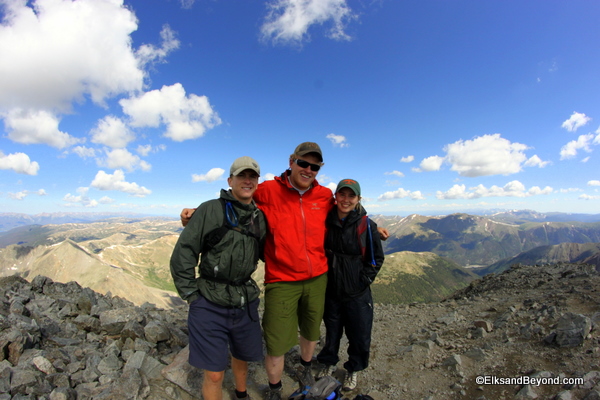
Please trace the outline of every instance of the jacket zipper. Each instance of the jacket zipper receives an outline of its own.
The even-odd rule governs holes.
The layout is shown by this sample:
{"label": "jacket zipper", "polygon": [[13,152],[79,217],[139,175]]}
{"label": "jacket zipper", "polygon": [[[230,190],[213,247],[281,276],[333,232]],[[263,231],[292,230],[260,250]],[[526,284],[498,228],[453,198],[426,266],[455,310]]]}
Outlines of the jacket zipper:
{"label": "jacket zipper", "polygon": [[300,200],[300,209],[303,223],[304,233],[304,245],[305,255],[309,269],[309,277],[312,278],[313,276],[313,269],[312,265],[307,249],[308,248],[307,243],[307,228],[306,219],[303,206],[303,200],[301,194],[299,198]]}

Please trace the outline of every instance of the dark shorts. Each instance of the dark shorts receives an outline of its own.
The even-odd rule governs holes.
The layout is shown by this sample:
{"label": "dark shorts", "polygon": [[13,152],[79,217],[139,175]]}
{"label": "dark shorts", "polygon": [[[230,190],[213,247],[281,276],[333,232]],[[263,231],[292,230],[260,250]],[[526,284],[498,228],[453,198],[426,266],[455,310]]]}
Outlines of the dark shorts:
{"label": "dark shorts", "polygon": [[190,304],[188,318],[189,340],[190,351],[189,364],[201,369],[218,372],[223,371],[227,368],[229,360],[229,353],[237,359],[249,362],[263,360],[262,337],[258,312],[259,299],[250,302],[245,309],[223,307],[210,302],[201,296]]}
{"label": "dark shorts", "polygon": [[298,330],[303,338],[309,341],[319,341],[321,321],[323,316],[327,283],[327,274],[322,275],[305,281],[268,283],[265,287],[265,307],[262,324],[268,355],[273,356],[282,356],[298,343]]}

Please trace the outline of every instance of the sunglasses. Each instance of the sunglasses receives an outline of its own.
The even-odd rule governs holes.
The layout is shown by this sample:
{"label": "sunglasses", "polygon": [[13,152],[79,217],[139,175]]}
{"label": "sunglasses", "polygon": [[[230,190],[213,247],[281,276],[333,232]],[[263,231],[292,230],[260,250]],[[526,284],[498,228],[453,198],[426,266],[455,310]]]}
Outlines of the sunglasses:
{"label": "sunglasses", "polygon": [[312,171],[316,172],[320,170],[321,166],[322,165],[314,164],[310,163],[304,160],[298,159],[294,159],[293,161],[301,168],[306,168],[310,166],[311,171]]}

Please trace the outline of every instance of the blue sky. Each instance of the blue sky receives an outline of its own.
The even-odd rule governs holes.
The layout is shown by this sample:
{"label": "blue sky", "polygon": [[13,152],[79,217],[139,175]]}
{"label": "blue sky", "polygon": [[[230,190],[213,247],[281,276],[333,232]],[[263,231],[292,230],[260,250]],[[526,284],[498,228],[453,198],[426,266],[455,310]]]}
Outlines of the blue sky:
{"label": "blue sky", "polygon": [[194,206],[216,196],[225,183],[232,160],[246,154],[261,164],[263,180],[285,171],[289,155],[300,141],[315,141],[323,148],[325,165],[316,179],[333,188],[341,178],[355,178],[361,183],[365,208],[371,213],[428,215],[501,209],[529,209],[544,212],[600,213],[600,1],[425,0],[133,0],[0,0],[0,211],[33,214],[45,212],[130,212],[177,216],[183,206]]}

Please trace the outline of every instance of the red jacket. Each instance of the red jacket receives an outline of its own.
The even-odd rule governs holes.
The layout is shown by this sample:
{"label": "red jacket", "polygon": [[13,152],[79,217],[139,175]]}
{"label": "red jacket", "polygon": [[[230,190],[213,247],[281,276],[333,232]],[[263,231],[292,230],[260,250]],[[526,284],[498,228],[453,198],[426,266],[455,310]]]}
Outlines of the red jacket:
{"label": "red jacket", "polygon": [[321,185],[315,180],[311,188],[301,196],[298,191],[291,186],[287,178],[287,171],[278,178],[260,183],[253,197],[256,203],[264,213],[267,220],[268,228],[264,252],[265,264],[265,283],[270,283],[282,281],[303,281],[326,273],[328,268],[324,247],[326,228],[325,222],[328,213],[334,203],[333,195],[330,189]]}

